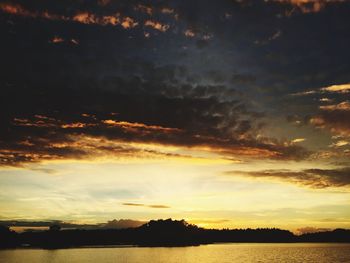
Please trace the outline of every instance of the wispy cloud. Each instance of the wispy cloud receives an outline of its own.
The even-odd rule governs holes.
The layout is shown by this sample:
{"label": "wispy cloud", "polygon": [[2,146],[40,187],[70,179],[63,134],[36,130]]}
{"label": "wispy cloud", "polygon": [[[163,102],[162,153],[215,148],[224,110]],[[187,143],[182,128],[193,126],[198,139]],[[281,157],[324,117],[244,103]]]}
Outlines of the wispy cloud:
{"label": "wispy cloud", "polygon": [[5,3],[0,3],[0,10],[6,13],[19,16],[35,18],[41,18],[49,20],[54,20],[71,21],[80,23],[85,24],[95,24],[104,26],[109,25],[115,26],[119,25],[125,29],[133,28],[137,26],[138,22],[134,19],[130,17],[121,15],[120,13],[116,13],[111,15],[98,15],[88,11],[77,11],[76,14],[70,16],[68,15],[61,15],[53,13],[46,11],[34,11],[27,9],[19,4]]}
{"label": "wispy cloud", "polygon": [[308,169],[296,171],[292,170],[273,170],[251,171],[229,171],[224,174],[232,176],[246,176],[257,179],[272,179],[284,182],[287,182],[316,189],[321,189],[333,187],[350,187],[350,167],[335,169]]}
{"label": "wispy cloud", "polygon": [[157,204],[153,204],[149,205],[140,203],[122,203],[122,205],[127,206],[145,207],[152,208],[163,209],[170,208],[170,206]]}
{"label": "wispy cloud", "polygon": [[[350,92],[350,84],[340,84],[338,85],[332,85],[328,86],[313,90],[302,91],[300,92],[290,94],[293,96],[305,96],[317,94],[334,93],[346,93]],[[327,101],[330,99],[325,98],[321,98],[322,101]]]}
{"label": "wispy cloud", "polygon": [[350,92],[350,84],[340,84],[338,85],[333,85],[321,88],[321,91],[334,92],[342,93],[346,93]]}
{"label": "wispy cloud", "polygon": [[303,142],[307,139],[305,138],[297,138],[295,139],[294,139],[290,142],[294,143],[298,143]]}

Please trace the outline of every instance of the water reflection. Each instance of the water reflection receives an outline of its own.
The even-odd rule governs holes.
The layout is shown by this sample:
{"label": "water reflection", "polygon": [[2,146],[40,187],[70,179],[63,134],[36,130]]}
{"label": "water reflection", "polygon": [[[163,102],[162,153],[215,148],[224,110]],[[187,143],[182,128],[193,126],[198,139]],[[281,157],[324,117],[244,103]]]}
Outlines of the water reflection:
{"label": "water reflection", "polygon": [[204,263],[249,262],[334,262],[350,262],[350,244],[290,244],[222,244],[206,245],[195,247],[153,248],[125,247],[103,248],[87,248],[65,249],[52,250],[32,249],[22,249],[0,250],[0,262],[13,263],[25,262],[30,263],[59,263],[63,262],[72,263],[82,262],[91,263],[127,262],[138,263],[158,263],[162,262],[173,263],[192,263],[199,262]]}

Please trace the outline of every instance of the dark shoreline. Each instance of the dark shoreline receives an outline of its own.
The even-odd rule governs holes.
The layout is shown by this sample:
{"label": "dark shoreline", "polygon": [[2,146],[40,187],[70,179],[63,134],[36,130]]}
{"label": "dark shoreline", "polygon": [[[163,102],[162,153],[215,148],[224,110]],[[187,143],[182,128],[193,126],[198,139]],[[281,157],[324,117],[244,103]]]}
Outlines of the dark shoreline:
{"label": "dark shoreline", "polygon": [[183,220],[179,221],[169,219],[165,220],[153,220],[137,228],[115,229],[80,229],[60,230],[60,227],[56,225],[51,227],[49,231],[41,231],[17,233],[4,226],[0,230],[0,248],[37,248],[52,249],[67,248],[90,247],[130,246],[141,247],[173,247],[196,246],[208,244],[233,243],[330,243],[350,243],[350,230],[342,229],[336,229],[332,231],[302,234],[298,236],[287,230],[275,229],[223,229],[221,230],[200,228],[194,225],[189,224]]}

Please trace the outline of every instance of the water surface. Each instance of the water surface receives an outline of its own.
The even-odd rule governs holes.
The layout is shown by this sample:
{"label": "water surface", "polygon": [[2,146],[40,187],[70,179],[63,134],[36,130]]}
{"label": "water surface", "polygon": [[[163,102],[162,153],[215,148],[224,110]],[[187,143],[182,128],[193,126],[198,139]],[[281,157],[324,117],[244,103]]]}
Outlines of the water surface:
{"label": "water surface", "polygon": [[326,262],[350,262],[350,244],[331,244],[307,243],[279,244],[263,244],[231,243],[229,244],[222,244],[204,245],[196,247],[153,248],[139,247],[78,248],[70,249],[45,250],[43,249],[18,249],[0,250],[0,262],[13,263],[20,263],[24,262],[29,263],[75,263],[79,262],[90,263],[107,263],[111,262],[126,263],[158,263],[162,262],[171,263],[213,263],[252,262],[315,262],[319,263]]}

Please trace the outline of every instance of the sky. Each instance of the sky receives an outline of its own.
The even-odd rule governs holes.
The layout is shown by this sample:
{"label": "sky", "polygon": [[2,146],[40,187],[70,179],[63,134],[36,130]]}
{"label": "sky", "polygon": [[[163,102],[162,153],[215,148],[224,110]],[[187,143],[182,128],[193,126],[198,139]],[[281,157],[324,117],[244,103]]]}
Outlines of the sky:
{"label": "sky", "polygon": [[191,223],[210,228],[278,227],[298,232],[350,227],[350,2],[346,0],[169,0],[63,0],[59,1],[29,0],[0,1],[0,89],[0,220],[25,220],[29,222],[53,220],[74,224],[95,224],[105,222],[140,222],[162,218],[185,219]]}

